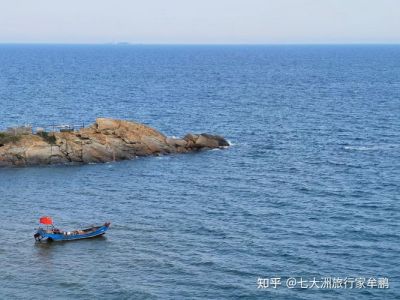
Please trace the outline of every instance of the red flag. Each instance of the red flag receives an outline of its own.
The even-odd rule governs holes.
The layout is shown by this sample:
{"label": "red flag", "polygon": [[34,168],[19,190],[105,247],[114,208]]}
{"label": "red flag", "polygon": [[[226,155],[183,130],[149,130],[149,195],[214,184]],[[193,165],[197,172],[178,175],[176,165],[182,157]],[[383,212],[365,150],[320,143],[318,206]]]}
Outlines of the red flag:
{"label": "red flag", "polygon": [[40,223],[46,225],[52,225],[53,223],[52,218],[48,216],[44,216],[40,218]]}

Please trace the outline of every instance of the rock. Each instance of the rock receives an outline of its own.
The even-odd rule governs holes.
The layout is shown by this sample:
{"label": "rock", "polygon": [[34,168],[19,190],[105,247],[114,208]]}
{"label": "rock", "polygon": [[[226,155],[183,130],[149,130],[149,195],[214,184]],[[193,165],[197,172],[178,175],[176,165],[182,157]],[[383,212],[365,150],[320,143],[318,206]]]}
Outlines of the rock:
{"label": "rock", "polygon": [[106,144],[102,144],[96,141],[95,141],[91,144],[80,148],[80,157],[76,160],[78,161],[80,160],[85,163],[90,163],[105,162],[117,160],[115,158],[115,152],[114,152],[112,147]]}
{"label": "rock", "polygon": [[182,139],[170,138],[166,138],[166,142],[169,146],[174,147],[182,147],[182,148],[186,147],[188,142],[186,140]]}
{"label": "rock", "polygon": [[144,136],[146,137],[142,137],[141,140],[148,149],[149,153],[155,154],[168,153],[170,152],[170,149],[168,144],[166,144],[165,140],[163,141],[161,141],[157,138],[153,136]]}
{"label": "rock", "polygon": [[44,145],[28,148],[25,152],[25,159],[27,164],[32,165],[56,164],[67,163],[68,161],[60,150],[60,147],[47,144],[48,145]]}
{"label": "rock", "polygon": [[95,125],[98,131],[103,132],[108,130],[112,130],[110,131],[117,129],[119,126],[119,122],[120,121],[106,118],[97,118],[96,121]]}
{"label": "rock", "polygon": [[[211,135],[206,133],[202,133],[197,141],[197,143],[199,143],[199,139],[202,138],[202,140],[201,142],[209,145],[214,144],[212,143],[216,142],[216,146],[212,146],[209,148],[225,147],[229,147],[230,145],[228,141],[224,138],[221,136],[215,135]],[[208,145],[207,147],[209,147]]]}
{"label": "rock", "polygon": [[200,135],[195,142],[195,147],[200,148],[218,148],[219,146],[218,140],[210,138],[204,135]]}
{"label": "rock", "polygon": [[78,131],[66,132],[57,132],[49,138],[42,132],[41,136],[34,134],[26,134],[2,144],[0,148],[0,167],[54,164],[73,162],[74,163],[93,163],[129,159],[139,156],[157,155],[173,153],[183,153],[203,149],[220,148],[229,146],[228,142],[221,136],[206,134],[187,134],[183,139],[167,137],[153,128],[139,123],[105,118],[98,118],[94,124]]}
{"label": "rock", "polygon": [[187,141],[187,142],[191,142],[195,143],[199,136],[194,134],[188,133],[190,134],[185,135],[183,139]]}

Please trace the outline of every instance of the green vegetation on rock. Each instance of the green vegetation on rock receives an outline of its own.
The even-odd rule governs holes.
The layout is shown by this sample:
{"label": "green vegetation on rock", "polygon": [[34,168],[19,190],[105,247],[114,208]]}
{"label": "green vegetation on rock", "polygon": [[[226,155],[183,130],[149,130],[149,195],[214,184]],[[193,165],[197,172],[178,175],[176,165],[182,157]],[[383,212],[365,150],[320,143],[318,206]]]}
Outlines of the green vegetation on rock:
{"label": "green vegetation on rock", "polygon": [[38,132],[37,135],[41,137],[50,144],[55,144],[56,142],[56,136],[55,138],[54,134],[49,134],[48,132],[44,131],[42,132]]}
{"label": "green vegetation on rock", "polygon": [[17,142],[20,138],[20,136],[19,135],[15,135],[4,132],[0,132],[0,146],[2,146],[8,143],[13,143]]}

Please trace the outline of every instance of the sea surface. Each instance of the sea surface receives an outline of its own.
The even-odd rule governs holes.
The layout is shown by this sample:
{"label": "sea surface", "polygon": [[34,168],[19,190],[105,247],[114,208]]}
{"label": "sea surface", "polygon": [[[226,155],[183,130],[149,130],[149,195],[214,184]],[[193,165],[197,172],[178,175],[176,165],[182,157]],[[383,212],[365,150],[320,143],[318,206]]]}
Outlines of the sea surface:
{"label": "sea surface", "polygon": [[[90,124],[99,116],[133,120],[147,124],[171,136],[205,132],[223,135],[231,142],[231,148],[189,154],[142,158],[130,161],[79,166],[53,166],[0,169],[0,299],[336,299],[400,299],[400,46],[169,46],[1,45],[0,50],[0,128],[21,124],[44,127],[54,124]],[[35,244],[33,234],[41,215],[50,215],[61,229],[71,230],[86,225],[112,221],[111,228],[104,238],[64,243]],[[370,279],[388,278],[390,288],[287,288],[286,281],[290,277],[306,280],[330,277]],[[259,279],[281,278],[281,286],[259,288]]]}

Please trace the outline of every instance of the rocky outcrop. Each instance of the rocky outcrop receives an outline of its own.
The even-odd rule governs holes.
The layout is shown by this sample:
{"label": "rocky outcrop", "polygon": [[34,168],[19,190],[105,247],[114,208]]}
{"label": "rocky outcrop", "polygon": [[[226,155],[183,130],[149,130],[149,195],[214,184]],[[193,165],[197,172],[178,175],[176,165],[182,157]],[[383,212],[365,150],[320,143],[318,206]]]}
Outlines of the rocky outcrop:
{"label": "rocky outcrop", "polygon": [[209,134],[187,134],[183,139],[167,137],[153,128],[134,122],[104,118],[98,118],[94,124],[79,131],[51,133],[50,139],[48,135],[24,134],[6,143],[0,143],[0,166],[21,166],[55,164],[76,163],[95,163],[131,159],[139,156],[160,155],[178,153],[184,153],[206,149],[229,147],[229,143],[223,137]]}

